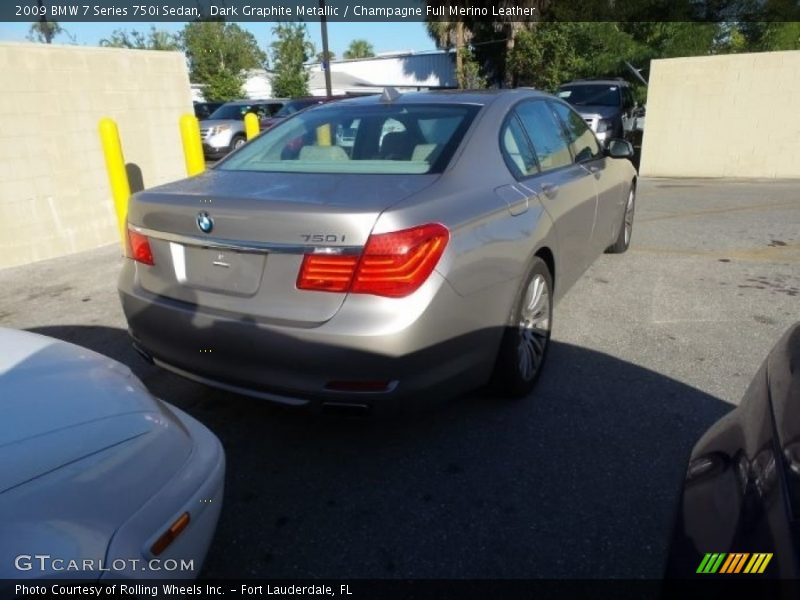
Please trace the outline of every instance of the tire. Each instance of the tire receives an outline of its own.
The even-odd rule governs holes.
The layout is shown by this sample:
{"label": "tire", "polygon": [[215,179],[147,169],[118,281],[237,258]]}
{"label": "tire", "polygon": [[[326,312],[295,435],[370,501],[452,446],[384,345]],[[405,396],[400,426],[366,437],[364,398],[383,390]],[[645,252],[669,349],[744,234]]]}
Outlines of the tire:
{"label": "tire", "polygon": [[552,276],[546,264],[539,257],[534,257],[514,307],[512,324],[506,327],[501,342],[491,381],[491,385],[495,392],[506,398],[518,398],[526,396],[532,391],[538,379],[546,360],[552,327],[553,293]]}
{"label": "tire", "polygon": [[606,253],[615,254],[620,254],[626,252],[630,245],[632,233],[635,209],[635,202],[636,190],[635,185],[632,185],[626,203],[625,209],[623,213],[622,224],[616,240],[613,244],[606,249]]}
{"label": "tire", "polygon": [[231,141],[230,150],[233,151],[238,149],[245,144],[247,140],[244,136],[236,135]]}

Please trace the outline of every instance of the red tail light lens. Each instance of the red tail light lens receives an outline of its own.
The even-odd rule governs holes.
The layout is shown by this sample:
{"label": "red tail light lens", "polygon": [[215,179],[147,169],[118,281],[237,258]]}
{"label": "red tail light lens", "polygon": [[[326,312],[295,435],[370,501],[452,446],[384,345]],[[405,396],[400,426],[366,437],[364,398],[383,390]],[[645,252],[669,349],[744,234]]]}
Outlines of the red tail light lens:
{"label": "red tail light lens", "polygon": [[127,252],[127,256],[140,263],[151,266],[155,264],[148,238],[145,236],[128,228]]}
{"label": "red tail light lens", "polygon": [[358,256],[343,256],[318,254],[305,255],[296,284],[298,289],[334,292],[348,292],[359,258]]}
{"label": "red tail light lens", "polygon": [[393,297],[405,297],[416,291],[429,277],[439,260],[449,240],[449,231],[441,224],[430,224],[396,232],[370,235],[360,258],[351,256],[305,255],[296,284],[299,289],[336,292],[346,292]]}
{"label": "red tail light lens", "polygon": [[352,293],[361,293],[392,297],[404,297],[416,291],[428,278],[438,262],[449,239],[449,231],[441,224],[429,224],[397,232],[383,234],[371,235],[367,242],[351,289]]}

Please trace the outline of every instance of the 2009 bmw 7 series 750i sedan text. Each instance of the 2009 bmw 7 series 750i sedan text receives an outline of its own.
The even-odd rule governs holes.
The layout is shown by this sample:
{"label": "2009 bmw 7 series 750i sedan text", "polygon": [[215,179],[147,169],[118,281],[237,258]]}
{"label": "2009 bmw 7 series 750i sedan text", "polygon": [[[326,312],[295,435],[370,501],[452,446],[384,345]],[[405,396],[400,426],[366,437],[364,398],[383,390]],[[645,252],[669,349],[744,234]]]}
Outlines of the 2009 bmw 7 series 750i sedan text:
{"label": "2009 bmw 7 series 750i sedan text", "polygon": [[531,90],[518,91],[397,93],[347,100],[303,111],[259,136],[202,175],[141,192],[132,197],[128,218],[128,255],[118,284],[122,303],[137,350],[155,363],[184,376],[228,390],[295,405],[402,406],[414,400],[450,396],[492,381],[501,395],[522,396],[531,391],[546,357],[554,305],[602,251],[623,252],[631,242],[636,182],[629,143],[614,139],[604,149],[581,117],[562,100]]}

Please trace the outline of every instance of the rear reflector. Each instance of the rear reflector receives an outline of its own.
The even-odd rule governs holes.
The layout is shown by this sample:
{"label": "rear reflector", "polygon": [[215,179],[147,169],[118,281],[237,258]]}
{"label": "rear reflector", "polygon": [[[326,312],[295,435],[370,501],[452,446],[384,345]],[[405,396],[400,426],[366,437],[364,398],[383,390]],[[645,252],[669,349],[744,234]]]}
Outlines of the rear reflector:
{"label": "rear reflector", "polygon": [[159,556],[180,534],[188,525],[190,521],[190,514],[185,512],[171,525],[169,529],[162,534],[151,547],[151,553],[155,556]]}
{"label": "rear reflector", "polygon": [[297,281],[297,289],[336,292],[347,292],[392,297],[405,297],[416,291],[429,277],[439,260],[449,240],[449,232],[442,224],[428,224],[396,232],[370,235],[361,256],[305,255]]}
{"label": "rear reflector", "polygon": [[127,256],[140,263],[152,266],[154,261],[149,241],[147,237],[128,228],[127,251]]}

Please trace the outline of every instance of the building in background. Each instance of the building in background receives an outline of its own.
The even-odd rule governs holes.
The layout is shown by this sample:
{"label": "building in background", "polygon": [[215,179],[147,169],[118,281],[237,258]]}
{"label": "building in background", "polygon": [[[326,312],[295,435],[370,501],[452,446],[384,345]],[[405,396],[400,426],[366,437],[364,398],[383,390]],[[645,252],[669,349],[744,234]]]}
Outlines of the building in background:
{"label": "building in background", "polygon": [[[334,60],[329,63],[332,81],[332,90],[334,94],[378,92],[385,87],[394,87],[401,91],[432,89],[448,89],[457,87],[453,53],[444,51],[416,53],[411,52],[388,54],[363,59],[343,60]],[[312,95],[326,95],[323,64],[317,63],[309,65],[310,76],[309,87]]]}
{"label": "building in background", "polygon": [[[394,87],[401,91],[413,91],[429,89],[448,89],[457,87],[453,54],[445,51],[419,53],[407,52],[389,53],[365,59],[337,60],[330,62],[332,95],[355,95],[367,93],[379,93],[386,87]],[[266,99],[272,97],[272,72],[264,69],[251,69],[246,72],[243,87],[244,97],[250,99]],[[306,66],[309,72],[309,91],[311,95],[326,96],[325,74],[321,63],[313,63]],[[191,85],[193,102],[203,101],[203,84]]]}

